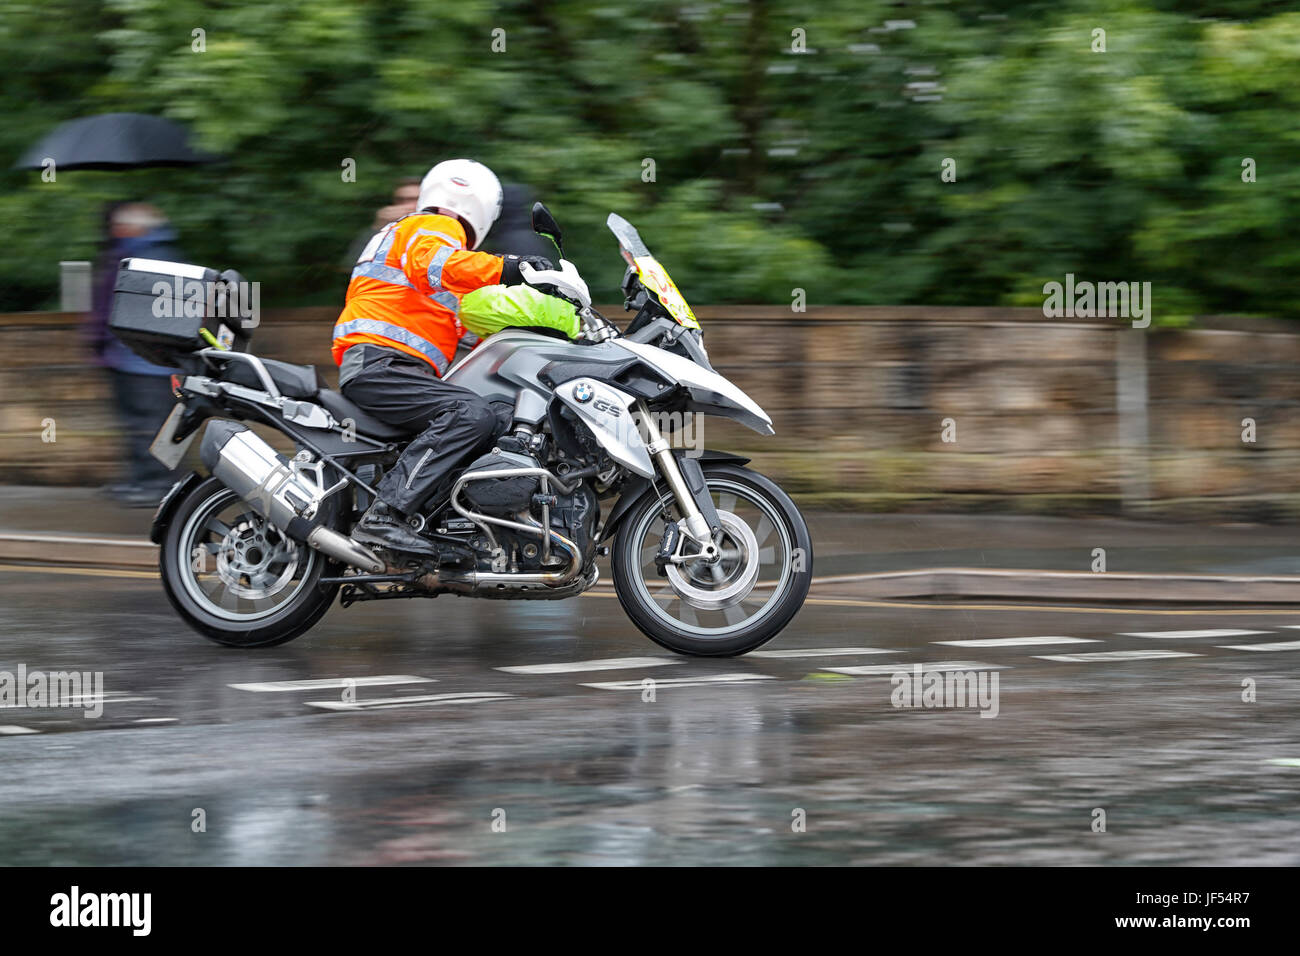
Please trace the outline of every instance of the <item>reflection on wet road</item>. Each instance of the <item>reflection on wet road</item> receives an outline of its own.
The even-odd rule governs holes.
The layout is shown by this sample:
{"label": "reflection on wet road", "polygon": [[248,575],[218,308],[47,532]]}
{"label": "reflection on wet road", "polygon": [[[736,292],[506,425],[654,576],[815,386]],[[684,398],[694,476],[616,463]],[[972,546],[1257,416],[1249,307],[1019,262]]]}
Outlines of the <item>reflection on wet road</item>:
{"label": "reflection on wet road", "polygon": [[[865,863],[876,864],[1295,864],[1300,856],[1300,820],[1294,813],[1300,780],[1300,614],[1242,609],[1167,612],[862,602],[846,591],[820,590],[790,628],[760,653],[726,661],[677,658],[640,637],[607,593],[556,603],[477,602],[453,598],[333,610],[311,634],[281,648],[249,652],[213,646],[179,625],[153,579],[130,575],[59,575],[0,569],[0,672],[102,671],[105,699],[98,719],[74,707],[7,708],[0,711],[0,854],[7,863],[307,864],[442,863],[507,864]],[[900,687],[952,672],[996,676],[996,718],[983,719],[977,706],[897,706]]]}

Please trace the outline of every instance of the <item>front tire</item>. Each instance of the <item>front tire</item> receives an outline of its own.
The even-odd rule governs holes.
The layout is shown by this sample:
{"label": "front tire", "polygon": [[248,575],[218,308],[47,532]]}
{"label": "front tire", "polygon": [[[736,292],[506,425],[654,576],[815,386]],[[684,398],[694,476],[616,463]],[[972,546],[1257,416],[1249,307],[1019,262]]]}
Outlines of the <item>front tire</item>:
{"label": "front tire", "polygon": [[621,604],[634,623],[656,643],[677,653],[716,657],[744,654],[766,643],[787,625],[805,602],[812,576],[812,546],[807,526],[794,503],[774,482],[751,470],[732,464],[704,464],[703,471],[724,529],[718,541],[723,557],[711,567],[698,563],[671,566],[663,577],[653,561],[668,520],[680,519],[672,493],[659,488],[644,496],[622,521],[615,542],[612,560],[613,583]]}
{"label": "front tire", "polygon": [[251,507],[217,479],[211,477],[198,485],[177,505],[160,545],[160,571],[166,595],[180,616],[200,634],[222,645],[245,648],[274,646],[288,642],[311,628],[328,611],[339,585],[321,585],[319,580],[332,563],[322,554],[282,534],[253,511]]}

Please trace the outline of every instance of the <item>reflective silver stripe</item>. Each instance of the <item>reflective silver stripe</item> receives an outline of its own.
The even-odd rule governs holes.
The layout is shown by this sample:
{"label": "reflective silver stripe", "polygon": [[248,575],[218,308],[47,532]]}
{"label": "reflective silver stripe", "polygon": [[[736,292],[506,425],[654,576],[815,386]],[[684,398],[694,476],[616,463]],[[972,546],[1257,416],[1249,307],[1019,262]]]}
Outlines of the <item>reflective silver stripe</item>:
{"label": "reflective silver stripe", "polygon": [[452,293],[447,291],[441,291],[430,296],[434,301],[451,311],[455,316],[459,311],[460,300]]}
{"label": "reflective silver stripe", "polygon": [[422,338],[410,330],[390,323],[372,319],[360,318],[337,324],[334,329],[334,339],[357,333],[378,335],[406,345],[428,358],[436,367],[440,375],[448,369],[449,363],[445,355],[432,343]]}
{"label": "reflective silver stripe", "polygon": [[386,261],[387,256],[391,249],[395,240],[397,230],[393,229],[389,233],[387,237],[376,252],[375,259],[381,262]]}
{"label": "reflective silver stripe", "polygon": [[448,259],[456,250],[448,246],[444,246],[436,251],[430,261],[427,272],[429,285],[435,290],[442,291],[442,276],[443,268]]}
{"label": "reflective silver stripe", "polygon": [[421,236],[430,235],[441,239],[457,250],[463,249],[463,243],[452,236],[438,231],[420,228],[416,230],[408,240],[405,251],[409,251],[410,246],[415,240]]}
{"label": "reflective silver stripe", "polygon": [[379,260],[360,263],[353,270],[351,278],[365,277],[408,288],[415,289],[414,285],[406,276],[402,269],[386,265]]}
{"label": "reflective silver stripe", "polygon": [[433,450],[428,448],[415,467],[411,472],[404,487],[409,490],[418,473],[431,455]]}

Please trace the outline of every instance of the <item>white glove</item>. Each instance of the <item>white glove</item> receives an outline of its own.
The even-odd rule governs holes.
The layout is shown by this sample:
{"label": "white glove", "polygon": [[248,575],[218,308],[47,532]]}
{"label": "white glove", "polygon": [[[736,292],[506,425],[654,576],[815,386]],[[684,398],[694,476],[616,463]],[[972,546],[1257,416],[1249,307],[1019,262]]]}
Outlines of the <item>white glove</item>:
{"label": "white glove", "polygon": [[519,263],[520,275],[526,283],[535,286],[549,285],[554,287],[560,294],[578,303],[582,309],[591,306],[591,297],[587,286],[574,265],[567,260],[561,259],[559,270],[538,270],[526,261]]}

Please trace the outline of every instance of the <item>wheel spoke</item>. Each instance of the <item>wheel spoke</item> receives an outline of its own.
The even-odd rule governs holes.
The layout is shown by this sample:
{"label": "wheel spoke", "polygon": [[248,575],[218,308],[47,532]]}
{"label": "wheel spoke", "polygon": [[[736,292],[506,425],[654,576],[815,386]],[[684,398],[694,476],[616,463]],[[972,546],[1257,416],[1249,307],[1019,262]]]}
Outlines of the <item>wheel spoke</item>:
{"label": "wheel spoke", "polygon": [[723,609],[723,614],[729,625],[735,625],[741,623],[750,616],[745,612],[744,608],[739,603]]}

